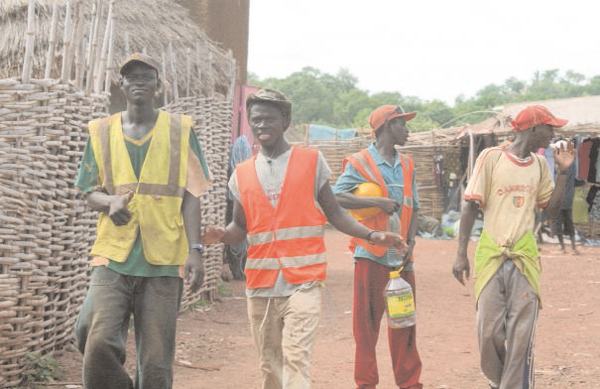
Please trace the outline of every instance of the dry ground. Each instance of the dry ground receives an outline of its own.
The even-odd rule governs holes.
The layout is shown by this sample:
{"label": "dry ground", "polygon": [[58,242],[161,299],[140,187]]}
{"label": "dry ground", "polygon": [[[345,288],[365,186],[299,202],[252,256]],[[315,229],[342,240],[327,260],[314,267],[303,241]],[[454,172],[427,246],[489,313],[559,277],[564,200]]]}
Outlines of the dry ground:
{"label": "dry ground", "polygon": [[[544,305],[539,321],[535,357],[537,387],[558,389],[573,388],[600,388],[600,247],[581,247],[581,256],[559,255],[557,245],[543,244],[542,249],[544,271],[542,281],[542,294]],[[422,381],[426,388],[476,389],[488,387],[478,365],[473,285],[463,286],[453,279],[450,272],[456,248],[456,241],[417,239],[416,264],[418,311],[418,344],[423,362]],[[182,314],[179,319],[175,389],[256,389],[259,378],[256,356],[249,331],[242,281],[225,283],[229,293],[217,303]],[[352,265],[345,235],[328,228],[326,239],[329,250],[329,270],[322,320],[313,359],[312,377],[314,389],[353,388],[354,345],[351,324],[352,294]],[[381,389],[394,388],[384,323],[378,349]],[[64,369],[62,379],[77,388],[80,381],[80,355],[71,350],[58,358]],[[127,363],[131,367],[134,357],[131,351]]]}

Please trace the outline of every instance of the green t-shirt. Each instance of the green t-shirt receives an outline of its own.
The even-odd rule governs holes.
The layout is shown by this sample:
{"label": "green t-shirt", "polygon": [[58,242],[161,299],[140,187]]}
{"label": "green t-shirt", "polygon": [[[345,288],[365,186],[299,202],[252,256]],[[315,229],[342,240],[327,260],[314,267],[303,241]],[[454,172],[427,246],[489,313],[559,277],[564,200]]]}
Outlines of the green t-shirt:
{"label": "green t-shirt", "polygon": [[[153,265],[146,261],[143,250],[141,237],[138,230],[138,235],[131,251],[125,262],[118,262],[109,260],[108,268],[124,275],[147,277],[179,277],[179,266],[175,265]],[[84,150],[75,186],[85,193],[89,193],[97,189],[99,184],[99,176],[97,163],[94,157],[93,148],[89,138]],[[137,140],[125,137],[125,141],[133,169],[138,179],[148,150],[151,143],[152,135]],[[191,149],[197,157],[204,172],[205,177],[208,179],[210,175],[200,144],[193,130],[190,133],[189,145]]]}

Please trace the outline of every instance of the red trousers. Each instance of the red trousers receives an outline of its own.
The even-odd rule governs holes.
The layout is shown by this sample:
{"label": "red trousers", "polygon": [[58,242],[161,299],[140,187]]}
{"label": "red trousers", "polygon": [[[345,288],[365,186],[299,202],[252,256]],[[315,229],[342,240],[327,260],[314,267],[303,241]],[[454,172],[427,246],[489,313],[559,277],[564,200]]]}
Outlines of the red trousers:
{"label": "red trousers", "polygon": [[[354,283],[353,330],[356,344],[355,367],[355,381],[359,388],[375,388],[379,381],[376,354],[376,346],[379,334],[381,320],[385,312],[385,301],[383,295],[389,276],[390,268],[379,264],[369,259],[359,258],[355,264]],[[394,373],[395,381],[399,388],[421,389],[422,385],[419,381],[422,367],[421,360],[416,347],[416,325],[407,328],[393,329],[388,328],[388,338]],[[402,278],[410,284],[416,299],[415,278],[413,270],[401,273]]]}

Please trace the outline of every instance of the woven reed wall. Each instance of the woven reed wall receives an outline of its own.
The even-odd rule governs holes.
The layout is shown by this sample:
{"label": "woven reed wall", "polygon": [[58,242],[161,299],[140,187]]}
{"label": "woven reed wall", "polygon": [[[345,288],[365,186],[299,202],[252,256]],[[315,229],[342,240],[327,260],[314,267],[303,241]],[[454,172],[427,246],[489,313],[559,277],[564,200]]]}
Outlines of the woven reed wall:
{"label": "woven reed wall", "polygon": [[24,84],[10,79],[0,81],[0,225],[0,387],[18,386],[26,372],[25,358],[28,353],[47,354],[59,349],[71,340],[72,332],[77,313],[87,291],[87,277],[86,270],[89,247],[95,236],[95,214],[87,209],[80,194],[74,187],[79,162],[86,139],[84,129],[88,120],[104,115],[106,103],[104,96],[87,96],[77,92],[72,86],[46,80]]}
{"label": "woven reed wall", "polygon": [[[199,139],[214,180],[209,189],[201,196],[202,226],[225,226],[226,199],[231,141],[231,128],[233,104],[233,99],[225,99],[219,100],[202,97],[190,97],[181,99],[163,108],[169,111],[190,115],[194,120],[195,125],[194,129]],[[205,279],[202,289],[193,295],[188,290],[182,302],[182,309],[185,309],[204,295],[210,300],[215,296],[222,272],[223,245],[207,245],[207,255],[205,261]]]}

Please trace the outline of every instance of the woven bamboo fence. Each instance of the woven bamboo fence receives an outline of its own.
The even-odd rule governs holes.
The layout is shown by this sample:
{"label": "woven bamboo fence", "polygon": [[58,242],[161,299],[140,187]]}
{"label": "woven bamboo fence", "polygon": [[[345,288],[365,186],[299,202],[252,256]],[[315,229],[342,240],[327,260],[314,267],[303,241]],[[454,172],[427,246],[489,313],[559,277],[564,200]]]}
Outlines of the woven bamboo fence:
{"label": "woven bamboo fence", "polygon": [[[165,0],[138,0],[138,9],[131,3],[97,0],[8,0],[0,3],[0,36],[2,76],[7,78],[0,79],[0,388],[16,387],[35,368],[27,364],[27,356],[33,354],[52,355],[71,343],[74,324],[88,287],[88,255],[96,233],[97,214],[89,210],[83,196],[73,187],[87,134],[87,121],[108,115],[109,100],[115,97],[108,94],[114,84],[119,62],[133,51],[143,51],[162,59],[163,101],[170,102],[165,108],[171,112],[191,114],[215,183],[201,198],[204,225],[224,225],[226,176],[229,154],[235,64],[231,54],[220,49],[195,28],[177,5]],[[217,245],[208,249],[205,282],[198,293],[184,295],[182,310],[202,298],[213,299],[217,293],[222,267],[222,247]],[[134,29],[150,31],[130,38],[119,20],[131,23]],[[6,50],[4,38],[16,32],[17,45]],[[139,19],[150,17],[148,13],[164,17],[165,31],[157,20]],[[19,61],[22,65],[16,70],[14,64]],[[178,21],[174,32],[173,19]],[[163,11],[153,13],[157,6]],[[178,40],[168,41],[175,35]]]}
{"label": "woven bamboo fence", "polygon": [[0,197],[0,387],[16,387],[27,372],[24,358],[30,353],[48,354],[58,349],[71,340],[73,324],[87,289],[87,255],[95,234],[95,213],[89,211],[78,192],[73,186],[86,137],[83,131],[88,120],[104,115],[107,101],[105,96],[89,96],[81,93],[72,86],[48,80],[40,81],[33,80],[27,85],[11,79],[0,82]]}
{"label": "woven bamboo fence", "polygon": [[[203,97],[186,97],[165,107],[169,112],[182,113],[192,116],[195,123],[194,129],[199,139],[214,180],[209,189],[201,196],[202,226],[225,226],[226,220],[226,199],[231,140],[232,100],[219,100]],[[205,262],[205,279],[202,289],[195,294],[188,293],[182,303],[182,310],[197,300],[204,294],[211,300],[215,296],[222,272],[223,245],[209,245],[207,249],[207,258]]]}

